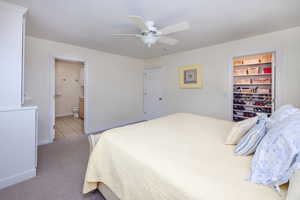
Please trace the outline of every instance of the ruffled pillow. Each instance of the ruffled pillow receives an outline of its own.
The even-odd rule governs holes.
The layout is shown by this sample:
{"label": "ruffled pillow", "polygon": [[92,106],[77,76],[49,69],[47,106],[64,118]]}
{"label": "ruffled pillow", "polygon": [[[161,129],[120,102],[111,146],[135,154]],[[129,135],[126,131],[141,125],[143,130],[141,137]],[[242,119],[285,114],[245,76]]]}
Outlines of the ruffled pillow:
{"label": "ruffled pillow", "polygon": [[251,165],[251,174],[248,180],[254,183],[261,184],[274,187],[279,189],[279,185],[286,183],[296,170],[300,169],[300,112],[296,112],[278,123],[273,125],[262,140],[257,149],[253,158]]}
{"label": "ruffled pillow", "polygon": [[280,122],[288,117],[293,114],[300,111],[299,109],[291,105],[285,105],[283,106],[282,106],[273,113],[269,120],[267,124],[267,128],[270,129],[276,124],[280,123]]}

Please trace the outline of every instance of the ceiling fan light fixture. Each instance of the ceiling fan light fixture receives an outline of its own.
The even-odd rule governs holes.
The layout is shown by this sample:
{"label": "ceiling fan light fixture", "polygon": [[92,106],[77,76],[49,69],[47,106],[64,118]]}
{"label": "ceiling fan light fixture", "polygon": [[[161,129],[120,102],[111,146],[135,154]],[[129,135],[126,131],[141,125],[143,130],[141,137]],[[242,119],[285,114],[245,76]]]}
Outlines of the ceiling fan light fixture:
{"label": "ceiling fan light fixture", "polygon": [[144,21],[143,17],[137,16],[132,16],[134,15],[128,17],[132,20],[132,22],[138,26],[140,30],[140,33],[136,34],[114,34],[114,36],[118,36],[118,37],[122,36],[127,37],[139,38],[142,42],[150,48],[150,47],[158,42],[163,44],[170,45],[176,45],[179,41],[175,39],[169,37],[166,35],[172,34],[186,30],[190,28],[190,26],[188,22],[176,23],[178,24],[168,26],[158,30],[158,29],[155,25],[154,21]]}
{"label": "ceiling fan light fixture", "polygon": [[158,37],[154,35],[146,35],[142,37],[141,38],[142,42],[144,43],[149,47],[150,47],[156,43],[159,38],[160,37]]}
{"label": "ceiling fan light fixture", "polygon": [[144,23],[147,25],[145,26],[147,26],[149,31],[151,31],[156,32],[157,30],[156,26],[155,28],[154,26],[154,22],[152,21],[148,21]]}

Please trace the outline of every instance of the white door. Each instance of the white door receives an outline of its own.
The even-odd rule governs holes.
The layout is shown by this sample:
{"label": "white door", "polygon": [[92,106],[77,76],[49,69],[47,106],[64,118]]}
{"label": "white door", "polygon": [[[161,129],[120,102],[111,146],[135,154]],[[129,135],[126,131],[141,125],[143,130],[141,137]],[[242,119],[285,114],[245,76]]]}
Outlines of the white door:
{"label": "white door", "polygon": [[163,112],[162,110],[163,108],[163,100],[161,82],[161,68],[154,68],[152,69],[145,69],[144,72],[144,116],[145,120],[150,120],[161,116]]}

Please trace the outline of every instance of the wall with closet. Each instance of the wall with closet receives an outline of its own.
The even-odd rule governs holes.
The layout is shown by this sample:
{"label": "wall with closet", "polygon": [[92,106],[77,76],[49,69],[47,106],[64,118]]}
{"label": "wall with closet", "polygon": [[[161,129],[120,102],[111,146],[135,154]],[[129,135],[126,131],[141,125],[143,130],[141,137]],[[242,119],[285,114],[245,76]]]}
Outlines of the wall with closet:
{"label": "wall with closet", "polygon": [[[166,105],[166,114],[177,112],[189,112],[216,117],[224,119],[232,120],[232,59],[236,56],[267,52],[277,50],[276,56],[279,60],[276,63],[276,107],[285,104],[291,104],[300,107],[300,88],[299,79],[300,69],[299,65],[300,45],[300,27],[289,29],[231,42],[174,54],[146,60],[145,67],[162,67],[162,85],[165,96],[164,100]],[[202,63],[203,67],[203,77],[204,83],[202,89],[179,89],[179,76],[178,67]]]}

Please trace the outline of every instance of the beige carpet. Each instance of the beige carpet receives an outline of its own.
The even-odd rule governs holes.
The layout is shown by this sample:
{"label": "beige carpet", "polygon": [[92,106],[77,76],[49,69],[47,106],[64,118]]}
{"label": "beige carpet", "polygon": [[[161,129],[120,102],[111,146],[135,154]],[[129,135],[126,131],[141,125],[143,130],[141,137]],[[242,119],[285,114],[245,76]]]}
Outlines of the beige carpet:
{"label": "beige carpet", "polygon": [[71,137],[57,141],[52,144],[41,146],[38,151],[38,162],[37,177],[10,187],[0,190],[0,199],[3,200],[104,200],[103,196],[98,192],[95,192],[88,195],[84,195],[81,193],[89,151],[87,136],[78,136],[76,137]]}

